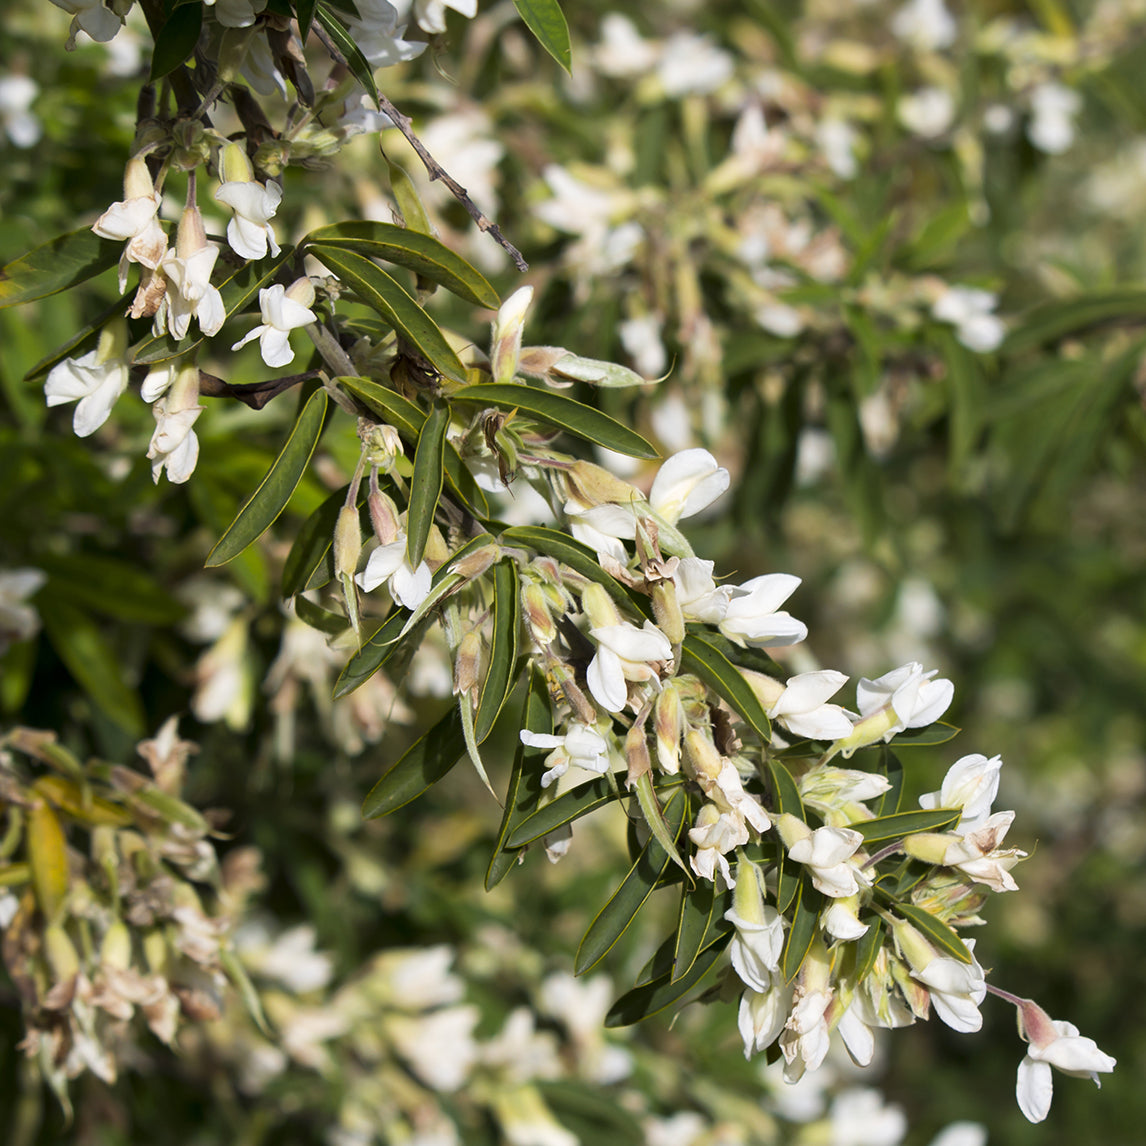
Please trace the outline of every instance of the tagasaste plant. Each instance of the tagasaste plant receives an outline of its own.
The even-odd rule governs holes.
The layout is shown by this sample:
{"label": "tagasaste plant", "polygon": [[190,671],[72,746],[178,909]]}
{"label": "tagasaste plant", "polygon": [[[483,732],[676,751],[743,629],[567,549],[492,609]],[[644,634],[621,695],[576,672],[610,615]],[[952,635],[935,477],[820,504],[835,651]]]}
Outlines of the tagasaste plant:
{"label": "tagasaste plant", "polygon": [[[1002,760],[974,752],[953,761],[940,789],[910,806],[899,749],[947,743],[953,685],[915,661],[857,684],[854,712],[833,701],[849,678],[823,667],[789,676],[767,653],[805,641],[807,627],[783,609],[799,578],[774,572],[735,582],[691,546],[685,524],[730,488],[730,474],[706,448],[674,452],[643,485],[589,459],[593,449],[648,461],[659,453],[638,431],[596,407],[593,390],[647,386],[645,377],[584,347],[529,346],[530,286],[501,297],[482,272],[437,238],[408,174],[389,163],[396,222],[324,221],[290,244],[279,219],[285,174],[332,160],[353,135],[395,127],[519,266],[522,257],[451,179],[375,83],[374,71],[420,53],[392,5],[368,0],[218,0],[212,3],[139,2],[156,45],[119,199],[86,225],[9,263],[0,275],[0,303],[11,307],[64,292],[117,265],[121,300],[32,370],[50,406],[74,404],[73,431],[89,438],[139,394],[156,418],[147,453],[155,482],[194,483],[204,398],[260,411],[298,399],[297,414],[273,463],[220,534],[205,563],[224,567],[274,535],[321,447],[344,464],[337,487],[284,543],[280,592],[295,620],[322,634],[341,657],[334,698],[400,675],[427,640],[444,639],[452,668],[452,707],[392,763],[364,799],[367,819],[402,810],[467,759],[502,812],[484,883],[492,889],[534,850],[557,862],[573,844],[574,824],[601,808],[626,817],[631,865],[588,925],[572,962],[578,975],[599,967],[655,892],[676,900],[675,925],[604,1020],[615,1028],[691,1001],[734,1003],[745,1055],[782,1059],[789,1083],[820,1067],[836,1038],[859,1066],[872,1063],[875,1032],[935,1016],[957,1032],[977,1031],[988,993],[1014,1006],[1027,1052],[1018,1073],[1018,1105],[1032,1122],[1048,1115],[1052,1069],[1097,1080],[1115,1060],[1033,1002],[989,983],[972,938],[988,896],[1017,890],[1012,870],[1027,853],[1005,843],[1015,813],[993,810]],[[63,1100],[77,1074],[115,1075],[110,1027],[139,1011],[156,1036],[172,1043],[179,1023],[218,1016],[217,993],[229,978],[262,1023],[257,994],[226,941],[227,890],[209,841],[213,824],[180,799],[186,746],[171,724],[145,749],[153,777],[97,761],[83,764],[43,734],[10,732],[0,758],[4,958],[26,1014],[26,1048]],[[114,38],[134,4],[55,0],[97,42]],[[560,63],[568,64],[568,35],[555,0],[519,2],[530,29]],[[292,365],[306,340],[311,346],[302,372],[235,384],[216,374],[249,342],[270,372]],[[472,17],[474,2],[417,2],[405,17],[431,38],[446,32],[445,8]],[[477,342],[473,309],[495,312],[488,352]],[[227,217],[225,236],[209,234],[203,211]],[[163,215],[173,191],[180,204],[174,226]],[[515,748],[511,765],[500,759],[508,728]],[[220,909],[203,908],[208,885]]]}

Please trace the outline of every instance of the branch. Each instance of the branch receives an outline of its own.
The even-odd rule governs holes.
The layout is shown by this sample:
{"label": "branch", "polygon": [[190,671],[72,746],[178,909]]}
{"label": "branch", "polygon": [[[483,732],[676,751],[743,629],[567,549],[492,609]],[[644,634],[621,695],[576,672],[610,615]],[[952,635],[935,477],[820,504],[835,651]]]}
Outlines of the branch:
{"label": "branch", "polygon": [[251,384],[231,384],[222,379],[200,370],[199,375],[199,393],[204,396],[233,398],[256,410],[261,410],[271,400],[299,383],[322,376],[322,371],[314,370]]}

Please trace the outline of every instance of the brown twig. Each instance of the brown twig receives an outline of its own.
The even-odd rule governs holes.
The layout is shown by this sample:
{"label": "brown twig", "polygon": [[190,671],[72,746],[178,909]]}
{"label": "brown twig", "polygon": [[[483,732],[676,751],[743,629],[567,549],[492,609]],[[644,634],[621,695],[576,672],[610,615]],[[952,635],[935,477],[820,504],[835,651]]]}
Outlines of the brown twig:
{"label": "brown twig", "polygon": [[231,384],[217,377],[201,370],[199,375],[200,383],[200,394],[204,396],[233,398],[256,410],[261,410],[271,400],[299,383],[321,376],[323,372],[316,370],[251,384]]}
{"label": "brown twig", "polygon": [[[510,255],[518,269],[524,273],[528,269],[528,264],[520,252],[502,233],[498,225],[488,218],[473,201],[466,190],[437,162],[413,130],[411,119],[400,112],[383,93],[377,92],[379,109],[386,114],[415,150],[429,175],[431,182],[440,180],[467,211],[480,230],[487,233]],[[323,29],[316,22],[311,28],[335,60],[349,67],[345,58]]]}

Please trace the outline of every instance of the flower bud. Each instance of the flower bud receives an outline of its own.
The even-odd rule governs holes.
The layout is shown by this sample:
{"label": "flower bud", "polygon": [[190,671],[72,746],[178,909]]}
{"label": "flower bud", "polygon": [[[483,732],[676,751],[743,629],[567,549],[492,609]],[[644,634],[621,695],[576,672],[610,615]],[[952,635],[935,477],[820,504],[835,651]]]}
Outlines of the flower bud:
{"label": "flower bud", "polygon": [[226,145],[220,154],[219,163],[219,175],[222,182],[250,182],[254,180],[254,171],[243,146],[235,141]]}
{"label": "flower bud", "polygon": [[397,430],[390,425],[373,423],[365,419],[360,419],[358,425],[358,433],[364,449],[366,463],[386,472],[392,469],[398,459],[404,456],[404,448]]}
{"label": "flower bud", "polygon": [[797,817],[789,813],[783,813],[773,822],[785,845],[789,850],[797,843],[810,838],[812,834],[812,829]]}
{"label": "flower bud", "polygon": [[308,309],[313,306],[316,298],[316,292],[313,284],[308,276],[302,276],[294,281],[286,290],[285,297]]}
{"label": "flower bud", "polygon": [[688,760],[697,778],[714,781],[719,777],[722,767],[721,756],[709,735],[699,729],[690,729],[684,739],[684,745]]}
{"label": "flower bud", "polygon": [[497,543],[491,542],[479,545],[453,563],[450,568],[450,572],[455,573],[469,580],[476,578],[485,572],[502,557],[502,549]]}
{"label": "flower bud", "polygon": [[370,520],[374,534],[380,545],[391,545],[398,538],[400,531],[398,512],[392,500],[378,490],[372,490],[368,496],[367,502]]}
{"label": "flower bud", "polygon": [[188,259],[208,245],[200,210],[195,206],[187,206],[181,215],[177,231],[176,254],[181,259]]}
{"label": "flower bud", "polygon": [[909,856],[934,865],[942,865],[948,848],[953,838],[949,835],[939,833],[916,833],[905,837],[902,844],[902,850]]}
{"label": "flower bud", "polygon": [[525,585],[522,591],[522,602],[525,616],[535,643],[543,648],[553,643],[557,636],[557,628],[549,607],[547,593],[534,582]]}
{"label": "flower bud", "polygon": [[124,196],[126,202],[135,199],[153,198],[155,194],[154,184],[145,160],[141,157],[137,156],[129,159],[125,169],[124,184]]}
{"label": "flower bud", "polygon": [[624,745],[624,752],[628,768],[626,784],[629,789],[633,788],[641,778],[651,772],[651,763],[644,723],[637,721],[627,732]]}
{"label": "flower bud", "polygon": [[45,954],[55,982],[66,982],[76,976],[80,969],[79,957],[73,944],[65,929],[57,924],[47,926],[44,935]]}
{"label": "flower bud", "polygon": [[622,621],[619,611],[605,588],[596,582],[592,582],[582,591],[581,598],[582,608],[588,618],[591,629],[603,628],[620,625]]}
{"label": "flower bud", "polygon": [[684,710],[675,682],[669,681],[654,701],[654,722],[658,763],[663,772],[674,776],[679,770],[682,736],[685,726]]}
{"label": "flower bud", "polygon": [[569,498],[578,503],[582,509],[604,504],[617,504],[644,503],[644,497],[637,488],[601,467],[589,462],[579,460],[563,473]]}
{"label": "flower bud", "polygon": [[510,382],[515,375],[520,351],[525,316],[533,297],[533,287],[526,286],[519,289],[502,304],[492,328],[491,371],[494,382]]}
{"label": "flower bud", "polygon": [[673,646],[681,644],[686,634],[683,615],[676,596],[676,585],[671,581],[657,581],[652,588],[651,597],[655,622]]}
{"label": "flower bud", "polygon": [[336,576],[353,576],[356,570],[362,547],[361,527],[357,508],[352,506],[344,506],[340,511],[334,535],[334,555]]}
{"label": "flower bud", "polygon": [[785,684],[768,675],[740,667],[739,671],[766,712],[771,710],[784,694],[786,688]]}
{"label": "flower bud", "polygon": [[454,694],[473,697],[482,678],[481,668],[482,662],[483,643],[480,630],[472,629],[463,636],[455,656],[454,675]]}
{"label": "flower bud", "polygon": [[921,973],[938,955],[936,949],[914,926],[903,920],[895,919],[892,924],[892,930],[897,950],[908,965],[913,973]]}
{"label": "flower bud", "polygon": [[100,959],[101,965],[117,970],[127,970],[131,964],[132,943],[130,931],[122,921],[116,919],[105,934],[101,945]]}

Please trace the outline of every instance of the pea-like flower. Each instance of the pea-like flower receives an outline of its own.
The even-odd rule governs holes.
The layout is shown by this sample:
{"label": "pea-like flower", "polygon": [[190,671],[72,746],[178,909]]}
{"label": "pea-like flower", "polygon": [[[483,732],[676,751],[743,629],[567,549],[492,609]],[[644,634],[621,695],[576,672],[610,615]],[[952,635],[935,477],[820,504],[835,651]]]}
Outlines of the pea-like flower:
{"label": "pea-like flower", "polygon": [[158,483],[160,475],[165,469],[169,481],[178,484],[186,482],[194,471],[199,453],[198,439],[192,427],[204,408],[199,402],[199,372],[197,366],[191,365],[179,371],[174,380],[154,402],[153,412],[157,425],[151,440],[147,456],[151,459],[153,480]]}
{"label": "pea-like flower", "polygon": [[269,246],[272,255],[278,255],[280,251],[270,220],[275,214],[282,198],[282,190],[278,183],[269,182],[265,185],[254,179],[254,172],[242,146],[232,142],[224,150],[220,163],[220,172],[223,182],[215,194],[215,199],[232,209],[233,216],[228,224],[227,235],[228,243],[237,254],[246,259],[257,260],[265,257]]}
{"label": "pea-like flower", "polygon": [[545,760],[547,770],[542,777],[542,787],[547,787],[566,772],[571,764],[598,774],[604,774],[608,769],[608,744],[598,731],[587,725],[574,721],[569,724],[564,735],[545,734],[522,730],[519,734],[521,742],[528,747],[552,750]]}
{"label": "pea-like flower", "polygon": [[886,742],[904,729],[924,727],[939,719],[950,705],[954,689],[950,680],[934,678],[939,670],[924,671],[919,662],[910,662],[874,680],[861,679],[857,688],[857,703],[861,716],[848,736],[836,742],[835,748],[847,759],[859,748],[881,741]]}
{"label": "pea-like flower", "polygon": [[160,268],[170,284],[166,297],[166,305],[156,318],[162,326],[163,321],[174,339],[180,340],[187,335],[192,315],[197,319],[202,334],[209,336],[218,332],[225,320],[226,315],[220,292],[209,282],[218,253],[217,245],[207,241],[201,216],[197,207],[190,205],[185,208],[179,223],[175,250],[168,250],[161,260]]}
{"label": "pea-like flower", "polygon": [[126,323],[116,322],[104,329],[96,349],[77,359],[67,358],[51,369],[45,383],[46,404],[50,407],[78,400],[72,428],[78,437],[89,437],[106,421],[115,402],[128,386],[129,368],[123,357],[127,344]]}
{"label": "pea-like flower", "polygon": [[144,159],[135,156],[127,164],[124,180],[124,200],[112,204],[92,226],[92,232],[104,238],[127,241],[119,265],[118,276],[119,289],[122,293],[126,286],[129,263],[135,262],[153,271],[158,267],[167,249],[167,236],[157,218],[160,202]]}
{"label": "pea-like flower", "polygon": [[855,895],[861,887],[870,884],[870,879],[851,858],[864,844],[863,834],[847,828],[821,827],[814,830],[793,815],[785,814],[778,817],[777,828],[788,849],[789,858],[808,867],[815,887],[825,894],[834,898],[845,898]]}
{"label": "pea-like flower", "polygon": [[1000,756],[987,758],[981,754],[971,754],[958,759],[948,771],[938,792],[926,793],[919,798],[920,806],[925,809],[948,808],[961,808],[963,813],[956,830],[965,833],[974,831],[985,823],[997,794],[1002,761]]}
{"label": "pea-like flower", "polygon": [[779,962],[784,943],[784,920],[775,907],[764,903],[758,870],[754,864],[742,860],[737,867],[733,907],[723,917],[733,924],[736,930],[731,944],[730,953],[733,968],[748,988],[757,993],[771,990],[774,975],[779,969]]}
{"label": "pea-like flower", "polygon": [[293,361],[294,353],[289,344],[289,334],[291,330],[305,327],[317,321],[317,317],[310,307],[316,298],[314,288],[308,277],[300,277],[288,289],[279,284],[260,289],[260,308],[263,322],[232,346],[232,350],[237,350],[257,337],[260,342],[260,349],[264,362],[270,367],[282,367]]}
{"label": "pea-like flower", "polygon": [[650,680],[658,676],[654,664],[672,660],[672,647],[667,637],[649,620],[639,629],[629,622],[592,628],[589,635],[598,643],[597,652],[587,669],[587,681],[594,699],[609,712],[617,713],[623,710],[628,698],[627,681],[641,682]]}

